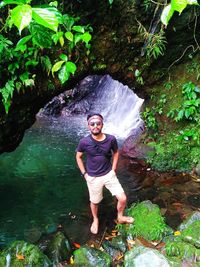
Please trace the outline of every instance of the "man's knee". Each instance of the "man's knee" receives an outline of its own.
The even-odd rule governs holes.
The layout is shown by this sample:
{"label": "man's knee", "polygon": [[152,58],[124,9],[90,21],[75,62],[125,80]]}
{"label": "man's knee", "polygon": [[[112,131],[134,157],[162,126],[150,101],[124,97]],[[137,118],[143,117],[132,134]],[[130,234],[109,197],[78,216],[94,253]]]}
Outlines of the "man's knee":
{"label": "man's knee", "polygon": [[121,194],[116,196],[119,202],[124,203],[126,203],[127,199],[127,198],[124,192],[122,193]]}

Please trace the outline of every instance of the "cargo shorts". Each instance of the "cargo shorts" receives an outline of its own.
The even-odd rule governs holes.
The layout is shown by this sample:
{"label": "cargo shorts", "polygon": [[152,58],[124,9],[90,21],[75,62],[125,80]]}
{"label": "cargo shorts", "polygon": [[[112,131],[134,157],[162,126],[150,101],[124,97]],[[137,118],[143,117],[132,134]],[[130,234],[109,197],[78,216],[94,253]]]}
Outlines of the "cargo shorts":
{"label": "cargo shorts", "polygon": [[88,175],[86,179],[87,184],[89,192],[90,200],[92,203],[97,204],[103,199],[103,188],[104,186],[110,191],[113,196],[119,195],[124,192],[124,191],[117,177],[115,172],[112,169],[110,172],[105,175],[96,177],[93,177]]}

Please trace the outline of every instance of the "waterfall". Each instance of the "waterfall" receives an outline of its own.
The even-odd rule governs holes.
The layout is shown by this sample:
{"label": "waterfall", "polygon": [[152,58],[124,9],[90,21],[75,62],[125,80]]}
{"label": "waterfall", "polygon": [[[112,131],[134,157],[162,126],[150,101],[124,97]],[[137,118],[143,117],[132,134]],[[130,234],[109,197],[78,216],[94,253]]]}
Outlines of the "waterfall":
{"label": "waterfall", "polygon": [[140,110],[144,100],[140,98],[127,86],[118,81],[113,79],[108,75],[101,76],[95,75],[93,76],[88,76],[83,80],[80,83],[74,90],[73,96],[74,94],[76,96],[76,100],[69,104],[65,109],[65,114],[86,114],[94,112],[97,112],[103,115],[104,119],[104,132],[112,134],[116,136],[121,139],[123,139],[131,135],[140,128],[140,134],[143,130],[143,122],[140,116]]}

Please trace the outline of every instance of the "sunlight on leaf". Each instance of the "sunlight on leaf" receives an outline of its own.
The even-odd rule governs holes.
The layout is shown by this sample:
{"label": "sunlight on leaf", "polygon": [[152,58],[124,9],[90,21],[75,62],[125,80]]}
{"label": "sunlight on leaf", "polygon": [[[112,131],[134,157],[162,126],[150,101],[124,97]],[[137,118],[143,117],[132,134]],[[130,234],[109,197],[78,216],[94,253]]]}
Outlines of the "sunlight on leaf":
{"label": "sunlight on leaf", "polygon": [[20,5],[16,7],[11,11],[11,19],[14,24],[18,29],[21,35],[21,31],[30,24],[32,17],[32,10],[31,6],[27,5]]}

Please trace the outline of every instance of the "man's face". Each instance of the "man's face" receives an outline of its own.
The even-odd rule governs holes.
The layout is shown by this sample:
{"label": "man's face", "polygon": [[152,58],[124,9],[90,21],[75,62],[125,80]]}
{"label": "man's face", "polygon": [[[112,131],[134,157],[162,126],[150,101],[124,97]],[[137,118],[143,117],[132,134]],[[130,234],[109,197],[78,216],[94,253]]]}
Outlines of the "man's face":
{"label": "man's face", "polygon": [[88,127],[90,131],[93,135],[97,135],[100,134],[103,127],[103,123],[102,120],[97,117],[93,117],[95,118],[91,118],[88,123]]}

